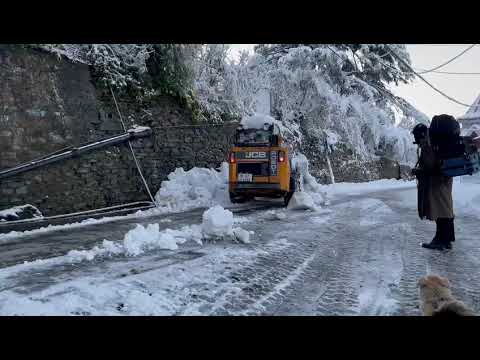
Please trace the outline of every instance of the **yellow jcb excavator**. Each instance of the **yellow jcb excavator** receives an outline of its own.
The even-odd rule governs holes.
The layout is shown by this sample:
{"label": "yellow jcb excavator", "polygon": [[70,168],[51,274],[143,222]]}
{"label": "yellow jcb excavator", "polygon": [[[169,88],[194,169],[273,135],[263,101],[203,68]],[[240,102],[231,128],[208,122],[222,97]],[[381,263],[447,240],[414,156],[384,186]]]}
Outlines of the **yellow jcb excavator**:
{"label": "yellow jcb excavator", "polygon": [[246,128],[241,126],[236,130],[234,146],[229,153],[229,192],[232,203],[236,203],[251,200],[255,197],[283,198],[286,206],[289,202],[295,190],[295,180],[291,170],[291,161],[287,147],[283,145],[284,140],[279,127],[275,124],[265,123],[262,128]]}

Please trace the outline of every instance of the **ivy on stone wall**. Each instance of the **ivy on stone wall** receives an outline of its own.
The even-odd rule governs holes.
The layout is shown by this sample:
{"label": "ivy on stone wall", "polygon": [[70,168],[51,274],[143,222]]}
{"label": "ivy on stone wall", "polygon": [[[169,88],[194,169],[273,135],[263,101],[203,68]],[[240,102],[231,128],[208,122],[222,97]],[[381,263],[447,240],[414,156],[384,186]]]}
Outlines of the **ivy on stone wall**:
{"label": "ivy on stone wall", "polygon": [[97,89],[102,90],[108,95],[111,86],[119,97],[132,99],[141,106],[154,102],[158,97],[167,95],[176,98],[181,105],[191,112],[194,122],[205,121],[208,117],[203,116],[193,90],[194,76],[195,78],[194,68],[192,64],[199,45],[189,44],[18,44],[17,47],[47,51],[68,59],[72,61],[89,65],[93,81]]}

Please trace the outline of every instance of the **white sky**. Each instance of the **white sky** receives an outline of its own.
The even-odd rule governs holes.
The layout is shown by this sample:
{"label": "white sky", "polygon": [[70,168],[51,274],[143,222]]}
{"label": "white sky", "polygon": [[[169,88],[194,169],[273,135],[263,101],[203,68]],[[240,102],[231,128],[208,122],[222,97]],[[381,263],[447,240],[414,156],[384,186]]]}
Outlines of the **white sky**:
{"label": "white sky", "polygon": [[[409,102],[418,109],[430,117],[437,114],[446,113],[457,117],[464,114],[468,108],[454,103],[437,93],[421,80],[417,78],[408,85],[403,84],[397,87],[393,86],[392,91]],[[461,102],[471,105],[480,93],[480,75],[456,75],[429,73],[422,76],[440,90]],[[406,46],[411,57],[412,64],[415,69],[431,69],[449,60],[466,48],[471,44],[417,44]],[[480,45],[475,47],[451,63],[438,70],[449,72],[480,72]],[[254,44],[231,44],[231,56],[235,58],[241,50],[253,51]]]}

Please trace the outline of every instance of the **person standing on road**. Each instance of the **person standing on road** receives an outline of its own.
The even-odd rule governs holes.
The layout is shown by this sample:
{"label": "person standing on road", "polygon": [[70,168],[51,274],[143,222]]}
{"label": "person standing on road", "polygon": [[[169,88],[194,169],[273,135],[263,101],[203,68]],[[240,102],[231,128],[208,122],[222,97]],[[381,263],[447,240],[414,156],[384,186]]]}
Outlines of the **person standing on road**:
{"label": "person standing on road", "polygon": [[[418,124],[414,128],[412,132],[415,138],[415,142],[419,147],[421,151],[417,165],[414,170],[414,174],[417,178],[418,200],[418,210],[420,218],[436,222],[436,234],[430,243],[422,243],[422,247],[429,249],[442,250],[453,248],[451,243],[455,241],[453,201],[452,195],[453,179],[445,176],[440,173],[440,162],[432,148],[428,134],[428,129],[426,125],[422,124]],[[442,117],[449,117],[449,115],[440,115],[435,117],[431,120]]]}

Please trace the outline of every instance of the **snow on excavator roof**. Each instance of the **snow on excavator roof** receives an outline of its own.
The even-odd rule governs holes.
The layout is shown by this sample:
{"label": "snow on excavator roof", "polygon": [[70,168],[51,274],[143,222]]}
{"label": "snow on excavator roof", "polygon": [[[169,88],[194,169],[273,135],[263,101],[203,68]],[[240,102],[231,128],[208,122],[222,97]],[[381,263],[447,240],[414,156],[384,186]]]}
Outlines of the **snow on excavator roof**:
{"label": "snow on excavator roof", "polygon": [[253,116],[245,117],[244,117],[240,123],[240,125],[244,127],[246,129],[263,129],[265,124],[274,124],[278,126],[279,126],[279,122],[272,117],[268,115],[260,114],[254,114]]}

